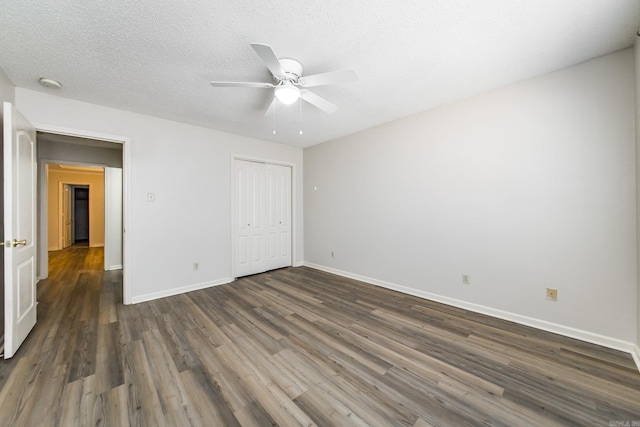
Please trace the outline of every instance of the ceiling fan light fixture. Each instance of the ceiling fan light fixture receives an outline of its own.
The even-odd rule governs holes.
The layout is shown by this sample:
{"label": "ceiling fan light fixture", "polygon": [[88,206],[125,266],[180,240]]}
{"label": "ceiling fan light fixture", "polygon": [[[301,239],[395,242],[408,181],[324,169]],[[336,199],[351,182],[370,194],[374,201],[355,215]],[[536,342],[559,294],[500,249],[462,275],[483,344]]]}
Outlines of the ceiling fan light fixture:
{"label": "ceiling fan light fixture", "polygon": [[297,101],[300,97],[300,89],[297,87],[289,83],[281,85],[275,88],[275,95],[278,100],[284,104],[288,105],[292,104]]}

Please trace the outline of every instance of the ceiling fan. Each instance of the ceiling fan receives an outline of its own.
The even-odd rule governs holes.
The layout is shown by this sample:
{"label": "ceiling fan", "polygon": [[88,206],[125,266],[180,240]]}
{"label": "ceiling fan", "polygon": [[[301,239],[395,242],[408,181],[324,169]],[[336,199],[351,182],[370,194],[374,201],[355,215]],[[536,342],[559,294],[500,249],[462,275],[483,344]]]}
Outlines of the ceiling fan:
{"label": "ceiling fan", "polygon": [[344,83],[355,81],[358,77],[354,69],[330,72],[306,76],[302,75],[303,68],[300,62],[287,58],[278,58],[270,45],[255,43],[250,44],[270,71],[274,79],[274,83],[252,82],[240,82],[210,81],[212,87],[247,87],[269,89],[274,89],[274,98],[265,115],[269,115],[275,107],[276,99],[285,104],[291,104],[301,99],[327,113],[332,113],[338,108],[334,104],[307,89],[311,87]]}

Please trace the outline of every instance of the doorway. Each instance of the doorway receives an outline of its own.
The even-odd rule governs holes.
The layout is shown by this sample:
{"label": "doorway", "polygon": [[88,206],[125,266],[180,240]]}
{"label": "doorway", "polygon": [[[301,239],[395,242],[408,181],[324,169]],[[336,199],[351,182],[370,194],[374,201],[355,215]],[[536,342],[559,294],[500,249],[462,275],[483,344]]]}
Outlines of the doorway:
{"label": "doorway", "polygon": [[41,213],[47,216],[47,231],[43,233],[42,240],[47,240],[48,251],[62,250],[75,244],[79,244],[89,247],[103,247],[105,230],[105,199],[104,195],[105,181],[104,168],[51,163],[45,165],[46,176],[47,204],[47,211]]}
{"label": "doorway", "polygon": [[[90,204],[89,197],[89,185],[77,185],[66,183],[61,183],[62,191],[60,192],[62,200],[59,206],[59,211],[57,215],[53,212],[49,211],[49,225],[58,220],[59,224],[58,228],[62,231],[62,244],[60,250],[73,245],[89,246],[89,235],[90,231],[89,208]],[[48,204],[50,208],[56,205],[49,200]],[[49,197],[54,197],[56,196],[49,191]],[[49,169],[50,167],[59,165],[49,165]],[[96,168],[96,171],[100,172],[102,171]]]}
{"label": "doorway", "polygon": [[[40,259],[38,273],[39,279],[46,279],[49,275],[49,266],[50,251],[59,251],[66,249],[91,248],[92,258],[98,253],[104,270],[122,269],[124,263],[122,259],[123,249],[123,182],[124,148],[122,143],[38,131],[38,159],[40,164],[39,185],[39,251]],[[118,247],[109,251],[111,264],[106,267],[105,244]],[[68,203],[63,199],[68,193]],[[63,214],[64,209],[68,209],[67,216]],[[111,205],[116,205],[115,211]]]}
{"label": "doorway", "polygon": [[89,245],[89,192],[89,187],[82,185],[74,185],[72,188],[72,202],[73,222],[72,245],[87,246]]}

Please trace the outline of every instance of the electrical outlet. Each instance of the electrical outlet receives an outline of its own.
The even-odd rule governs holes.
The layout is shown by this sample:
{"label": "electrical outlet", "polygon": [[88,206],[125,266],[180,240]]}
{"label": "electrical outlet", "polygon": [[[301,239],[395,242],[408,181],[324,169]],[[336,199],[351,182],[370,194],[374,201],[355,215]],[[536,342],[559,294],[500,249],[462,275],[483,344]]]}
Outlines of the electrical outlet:
{"label": "electrical outlet", "polygon": [[194,262],[193,265],[193,270],[199,270],[199,262]]}
{"label": "electrical outlet", "polygon": [[155,193],[148,193],[147,196],[147,201],[150,202],[155,202]]}
{"label": "electrical outlet", "polygon": [[465,284],[470,284],[470,275],[465,273],[463,273],[462,278],[462,283]]}
{"label": "electrical outlet", "polygon": [[557,289],[549,288],[547,288],[546,291],[546,299],[549,300],[553,301],[557,301]]}
{"label": "electrical outlet", "polygon": [[331,251],[331,257],[334,257],[335,255],[334,251]]}

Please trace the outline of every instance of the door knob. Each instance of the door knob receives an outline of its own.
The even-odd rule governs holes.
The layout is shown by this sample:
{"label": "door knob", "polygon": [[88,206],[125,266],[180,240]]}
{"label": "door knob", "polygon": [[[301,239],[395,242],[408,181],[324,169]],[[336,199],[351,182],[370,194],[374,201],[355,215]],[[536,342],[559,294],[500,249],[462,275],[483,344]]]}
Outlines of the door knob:
{"label": "door knob", "polygon": [[19,240],[13,239],[12,246],[15,247],[19,246],[20,245],[26,246],[27,242],[26,240]]}

